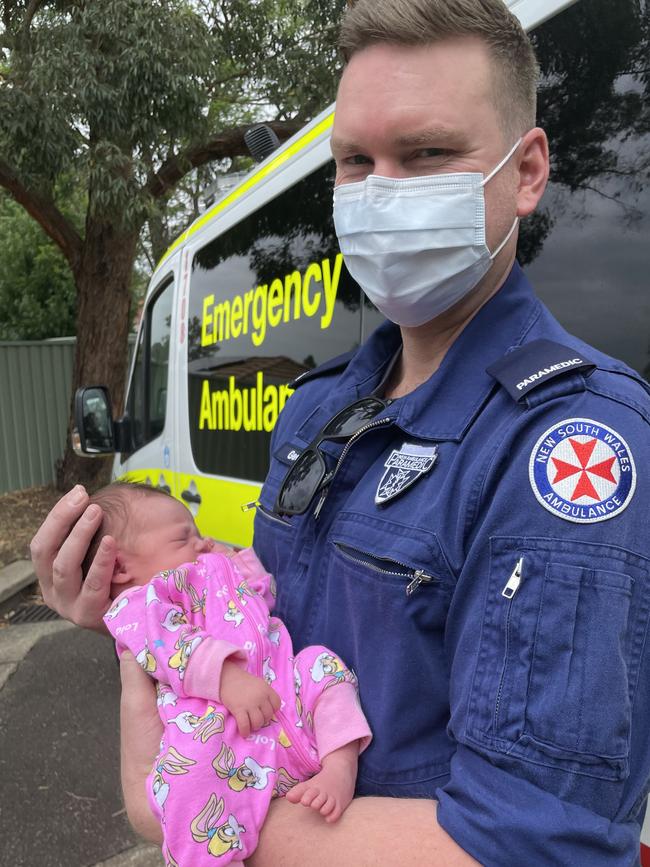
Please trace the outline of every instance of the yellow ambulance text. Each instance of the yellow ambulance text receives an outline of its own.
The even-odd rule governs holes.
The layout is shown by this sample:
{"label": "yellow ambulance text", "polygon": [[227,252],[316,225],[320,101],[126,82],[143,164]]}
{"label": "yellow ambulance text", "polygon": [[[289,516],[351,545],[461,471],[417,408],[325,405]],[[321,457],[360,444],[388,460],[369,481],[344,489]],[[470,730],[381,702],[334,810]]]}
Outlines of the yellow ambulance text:
{"label": "yellow ambulance text", "polygon": [[285,385],[265,385],[262,371],[256,374],[256,384],[250,388],[237,388],[234,375],[228,378],[228,389],[211,389],[209,380],[203,380],[199,420],[199,429],[239,431],[272,431],[279,414],[293,390]]}
{"label": "yellow ambulance text", "polygon": [[215,304],[215,294],[208,294],[203,301],[201,328],[201,346],[207,346],[250,334],[253,343],[257,348],[265,342],[268,328],[300,319],[303,314],[307,317],[314,317],[320,312],[320,329],[327,329],[332,321],[342,266],[343,258],[340,252],[335,258],[333,266],[328,258],[309,264],[303,273],[296,270],[282,279],[276,278],[270,284],[263,284],[242,294]]}

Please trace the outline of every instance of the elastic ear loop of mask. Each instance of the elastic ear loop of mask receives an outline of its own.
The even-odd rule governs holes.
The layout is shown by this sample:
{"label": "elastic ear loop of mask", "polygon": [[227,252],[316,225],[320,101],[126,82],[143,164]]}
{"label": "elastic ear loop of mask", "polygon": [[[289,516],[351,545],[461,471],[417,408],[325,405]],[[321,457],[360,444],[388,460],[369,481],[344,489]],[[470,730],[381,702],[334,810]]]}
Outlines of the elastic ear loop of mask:
{"label": "elastic ear loop of mask", "polygon": [[482,186],[485,186],[501,169],[510,159],[513,155],[523,140],[523,137],[520,137],[511,149],[506,155],[488,175],[482,180]]}
{"label": "elastic ear loop of mask", "polygon": [[[485,186],[501,169],[510,159],[516,151],[524,137],[520,137],[511,149],[492,171],[484,178],[481,185]],[[489,254],[492,261],[499,253],[507,243],[511,237],[519,221],[519,217],[516,217],[510,229],[504,239],[493,253]]]}

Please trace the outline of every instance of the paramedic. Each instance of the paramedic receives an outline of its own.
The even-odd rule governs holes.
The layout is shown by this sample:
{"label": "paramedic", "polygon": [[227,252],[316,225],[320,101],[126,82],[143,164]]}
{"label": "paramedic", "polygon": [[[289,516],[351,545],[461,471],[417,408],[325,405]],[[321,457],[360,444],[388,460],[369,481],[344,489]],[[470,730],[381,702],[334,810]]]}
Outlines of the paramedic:
{"label": "paramedic", "polygon": [[[339,90],[332,143],[337,169],[334,214],[340,245],[351,273],[388,320],[354,355],[325,365],[302,378],[274,430],[271,466],[256,515],[255,546],[265,566],[278,577],[278,609],[300,647],[314,640],[333,644],[355,669],[375,740],[359,764],[358,797],[335,828],[283,801],[275,802],[250,867],[318,867],[341,860],[356,867],[550,864],[633,865],[638,857],[639,823],[650,774],[650,641],[646,640],[650,607],[648,505],[650,463],[643,459],[649,436],[650,398],[637,374],[566,333],[535,297],[515,259],[518,221],[534,211],[546,184],[549,163],[546,136],[535,124],[535,62],[528,38],[500,0],[359,0],[345,14],[341,40],[347,59]],[[113,565],[110,542],[100,552],[84,588],[78,582],[79,564],[100,517],[85,510],[86,494],[78,490],[50,515],[33,542],[33,556],[47,602],[81,625],[95,626],[108,603],[107,587]],[[133,768],[156,754],[155,736],[145,745],[139,731],[147,712],[125,707],[123,746]],[[137,827],[140,808],[126,802]],[[123,677],[145,678],[134,665]],[[142,706],[149,707],[146,681],[142,685]],[[156,838],[144,818],[139,829]]]}

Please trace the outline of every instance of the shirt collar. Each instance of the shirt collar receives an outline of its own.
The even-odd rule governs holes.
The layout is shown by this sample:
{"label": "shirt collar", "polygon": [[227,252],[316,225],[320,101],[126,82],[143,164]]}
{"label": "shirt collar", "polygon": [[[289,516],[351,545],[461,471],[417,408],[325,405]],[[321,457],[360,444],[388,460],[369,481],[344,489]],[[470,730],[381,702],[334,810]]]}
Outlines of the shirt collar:
{"label": "shirt collar", "polygon": [[[493,389],[498,387],[485,368],[521,344],[543,309],[519,265],[515,263],[508,277],[500,289],[479,311],[451,346],[438,370],[414,391],[397,400],[382,415],[395,416],[397,425],[408,435],[420,439],[459,441]],[[386,365],[400,349],[401,337],[398,326],[388,322],[379,327],[360,350],[340,380],[339,400],[343,390],[349,399],[371,393],[379,382]]]}

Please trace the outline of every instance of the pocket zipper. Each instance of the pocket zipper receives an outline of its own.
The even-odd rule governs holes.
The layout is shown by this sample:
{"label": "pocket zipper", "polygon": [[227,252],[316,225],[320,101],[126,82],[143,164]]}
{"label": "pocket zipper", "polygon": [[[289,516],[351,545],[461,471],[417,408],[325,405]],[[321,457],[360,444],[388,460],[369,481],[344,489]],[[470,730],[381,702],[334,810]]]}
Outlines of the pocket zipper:
{"label": "pocket zipper", "polygon": [[520,556],[505,586],[502,591],[501,595],[508,600],[512,599],[518,590],[522,580],[524,558]]}
{"label": "pocket zipper", "polygon": [[[247,508],[244,510],[248,511],[251,508],[255,508],[268,519],[278,523],[286,527],[290,527],[292,526],[291,522],[275,514],[261,505],[261,504],[258,500],[257,503],[250,504],[246,504]],[[242,507],[243,511],[244,507]]]}
{"label": "pocket zipper", "polygon": [[[335,543],[336,546],[346,558],[351,561],[367,567],[379,573],[402,578],[409,578],[411,579],[406,588],[406,595],[411,596],[423,584],[439,583],[440,579],[429,574],[424,569],[414,569],[406,564],[397,561],[379,557],[368,552],[350,548],[350,547],[341,543]],[[354,556],[350,551],[356,551],[360,554],[375,559],[383,560],[387,563],[393,563],[406,569],[408,573],[383,568],[375,563]]]}
{"label": "pocket zipper", "polygon": [[501,700],[508,664],[508,660],[510,640],[510,625],[513,601],[512,601],[522,582],[524,557],[520,557],[517,561],[511,574],[507,582],[502,591],[501,595],[508,600],[508,607],[506,616],[504,646],[504,660],[496,695],[494,711],[494,728],[495,734],[498,730],[499,717]]}

